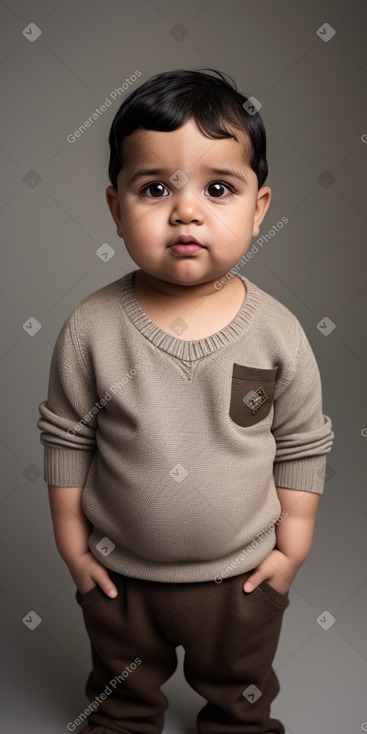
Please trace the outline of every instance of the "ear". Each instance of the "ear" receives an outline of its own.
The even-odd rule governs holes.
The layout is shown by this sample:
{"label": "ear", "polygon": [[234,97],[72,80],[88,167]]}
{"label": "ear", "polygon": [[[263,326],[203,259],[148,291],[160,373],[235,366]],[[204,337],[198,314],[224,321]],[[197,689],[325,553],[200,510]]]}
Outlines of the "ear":
{"label": "ear", "polygon": [[267,186],[262,186],[258,192],[257,199],[254,216],[253,228],[253,232],[252,237],[258,237],[260,230],[260,226],[263,220],[270,205],[271,199],[271,189]]}
{"label": "ear", "polygon": [[106,200],[112,216],[117,226],[117,233],[119,237],[122,237],[121,222],[121,215],[119,199],[118,192],[112,185],[107,187],[106,192]]}

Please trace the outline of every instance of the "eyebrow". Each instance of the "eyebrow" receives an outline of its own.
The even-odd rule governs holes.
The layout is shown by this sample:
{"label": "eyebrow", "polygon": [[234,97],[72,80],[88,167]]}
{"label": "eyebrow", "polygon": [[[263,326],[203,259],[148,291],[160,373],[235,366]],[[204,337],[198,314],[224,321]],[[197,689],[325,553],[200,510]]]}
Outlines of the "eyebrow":
{"label": "eyebrow", "polygon": [[[129,180],[127,185],[130,185],[135,182],[139,179],[148,176],[163,176],[168,173],[168,169],[148,168],[139,168],[133,175]],[[234,169],[213,167],[205,167],[205,172],[222,176],[227,176],[238,179],[247,184],[247,179],[243,173],[239,171],[235,171]]]}

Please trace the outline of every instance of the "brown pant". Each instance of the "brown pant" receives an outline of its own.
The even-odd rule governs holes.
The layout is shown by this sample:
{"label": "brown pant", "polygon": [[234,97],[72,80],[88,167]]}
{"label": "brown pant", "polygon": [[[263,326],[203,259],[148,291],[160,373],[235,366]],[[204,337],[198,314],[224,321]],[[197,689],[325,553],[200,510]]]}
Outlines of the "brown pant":
{"label": "brown pant", "polygon": [[82,734],[161,734],[164,723],[164,713],[169,703],[159,687],[175,672],[178,662],[175,648],[181,644],[185,651],[184,674],[187,681],[207,702],[197,716],[198,734],[285,734],[284,724],[270,716],[270,706],[280,689],[272,664],[279,638],[283,614],[289,603],[289,594],[280,594],[265,581],[251,593],[244,592],[243,585],[251,572],[224,579],[219,585],[213,581],[196,583],[166,583],[141,580],[109,572],[119,591],[118,597],[110,600],[97,586],[82,596],[77,590],[76,598],[82,609],[92,649],[93,669],[86,686],[86,693],[91,703],[84,716],[88,724]]}

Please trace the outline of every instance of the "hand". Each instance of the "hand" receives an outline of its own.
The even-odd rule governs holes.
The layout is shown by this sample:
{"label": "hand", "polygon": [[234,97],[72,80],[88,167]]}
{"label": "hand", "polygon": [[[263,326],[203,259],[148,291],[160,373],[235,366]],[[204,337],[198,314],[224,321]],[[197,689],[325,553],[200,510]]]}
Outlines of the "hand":
{"label": "hand", "polygon": [[97,585],[101,588],[104,593],[111,598],[115,598],[118,594],[116,586],[112,583],[107,570],[102,564],[98,562],[91,552],[87,552],[81,556],[68,563],[69,570],[76,585],[81,594],[86,593]]}
{"label": "hand", "polygon": [[298,570],[299,566],[284,554],[278,550],[274,549],[269,554],[256,568],[250,577],[246,581],[244,585],[244,592],[252,592],[259,584],[266,580],[275,590],[282,594],[286,594],[290,587]]}

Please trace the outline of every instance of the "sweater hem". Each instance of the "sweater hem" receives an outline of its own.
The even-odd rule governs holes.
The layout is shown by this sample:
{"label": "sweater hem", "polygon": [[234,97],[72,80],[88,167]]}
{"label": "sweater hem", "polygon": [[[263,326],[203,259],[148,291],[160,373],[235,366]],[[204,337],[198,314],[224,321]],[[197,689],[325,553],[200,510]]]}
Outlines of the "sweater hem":
{"label": "sweater hem", "polygon": [[251,571],[259,565],[273,549],[276,543],[276,534],[274,529],[263,532],[264,538],[259,540],[246,541],[240,549],[223,559],[188,561],[182,560],[176,563],[151,561],[131,555],[126,549],[116,548],[106,557],[101,556],[96,546],[102,533],[94,529],[89,539],[89,548],[92,554],[108,569],[124,576],[151,581],[167,583],[186,583],[213,582],[219,585],[227,578],[240,575]]}

